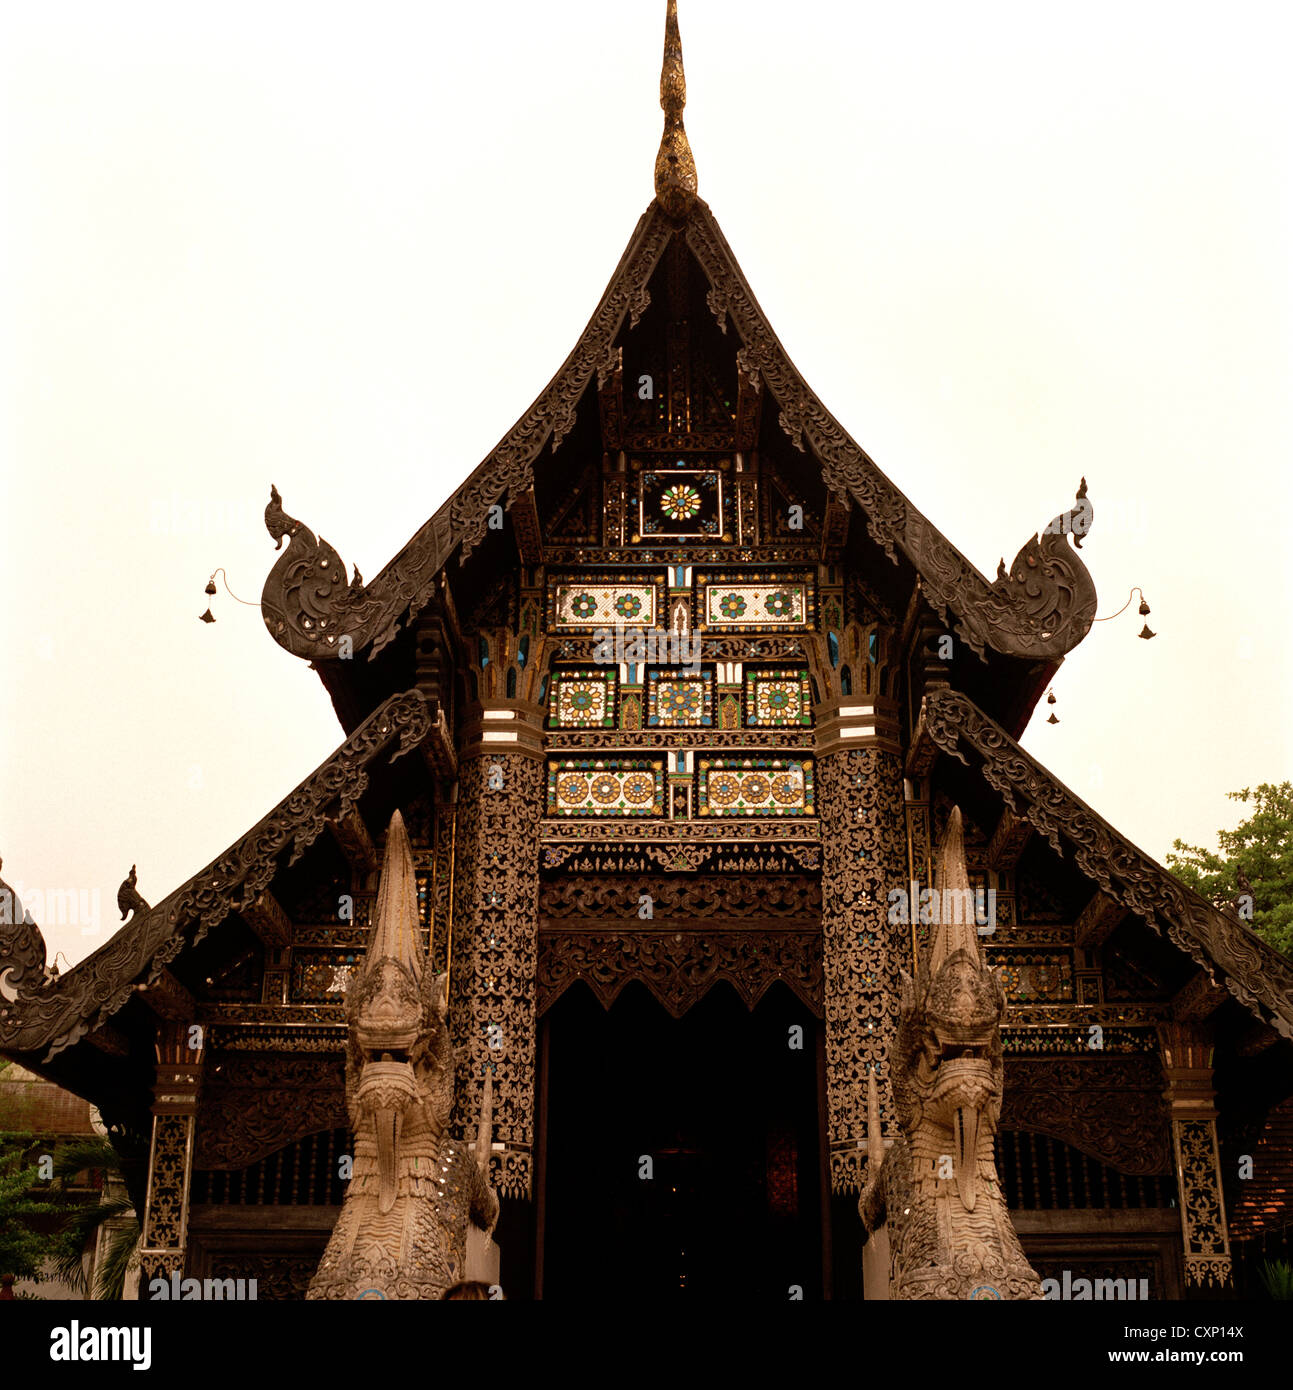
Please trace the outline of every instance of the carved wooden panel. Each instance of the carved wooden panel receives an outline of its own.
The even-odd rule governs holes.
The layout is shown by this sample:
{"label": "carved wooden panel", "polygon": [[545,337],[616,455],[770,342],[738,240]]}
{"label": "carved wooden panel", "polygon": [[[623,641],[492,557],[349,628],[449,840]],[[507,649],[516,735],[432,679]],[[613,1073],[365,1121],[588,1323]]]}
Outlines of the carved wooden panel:
{"label": "carved wooden panel", "polygon": [[562,879],[544,882],[540,887],[539,912],[541,920],[623,920],[627,925],[637,920],[643,894],[651,899],[653,918],[714,919],[802,918],[816,922],[821,910],[820,882],[806,876],[770,876],[757,878],[711,875],[683,879],[652,875],[574,875]]}
{"label": "carved wooden panel", "polygon": [[1164,1080],[1157,1058],[1150,1056],[1070,1058],[1007,1059],[1001,1122],[1003,1129],[1031,1130],[1052,1136],[1128,1174],[1159,1174],[1171,1172],[1170,1120],[1162,1095]]}
{"label": "carved wooden panel", "polygon": [[279,1053],[238,1053],[222,1058],[218,1072],[210,1067],[198,1117],[195,1166],[200,1169],[239,1169],[306,1135],[347,1125],[343,1059],[338,1055],[295,1055]]}
{"label": "carved wooden panel", "polygon": [[570,986],[582,980],[606,1008],[631,981],[639,979],[674,1017],[680,1017],[720,980],[728,982],[751,1009],[773,984],[782,980],[809,1009],[821,1016],[823,989],[821,941],[817,930],[678,930],[644,924],[619,930],[545,930],[540,937],[538,979],[538,1009],[543,1013]]}

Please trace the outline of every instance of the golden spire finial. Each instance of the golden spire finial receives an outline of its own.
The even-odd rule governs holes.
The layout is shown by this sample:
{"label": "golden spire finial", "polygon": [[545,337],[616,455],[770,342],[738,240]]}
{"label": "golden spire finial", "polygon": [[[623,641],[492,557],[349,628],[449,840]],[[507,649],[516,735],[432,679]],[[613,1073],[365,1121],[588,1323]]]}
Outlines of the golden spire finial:
{"label": "golden spire finial", "polygon": [[665,114],[664,131],[655,164],[655,189],[657,199],[668,215],[678,219],[686,217],[695,201],[697,190],[696,167],[683,124],[683,111],[686,100],[686,86],[677,11],[677,0],[668,0],[663,61],[660,88],[660,101]]}

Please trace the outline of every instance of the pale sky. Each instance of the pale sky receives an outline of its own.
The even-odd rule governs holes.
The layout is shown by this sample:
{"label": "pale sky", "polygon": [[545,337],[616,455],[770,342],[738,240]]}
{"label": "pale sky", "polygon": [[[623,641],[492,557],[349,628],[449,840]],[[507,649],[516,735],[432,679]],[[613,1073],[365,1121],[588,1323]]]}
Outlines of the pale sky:
{"label": "pale sky", "polygon": [[[652,193],[664,0],[489,4],[42,3],[0,11],[0,314],[4,360],[0,857],[19,891],[99,893],[98,925],[39,919],[54,950],[76,961],[111,934],[117,886],[133,862],[146,899],[156,902],[236,840],[332,751],[342,736],[320,681],[222,590],[203,626],[206,577],[222,564],[237,595],[256,601],[275,554],[260,517],[273,481],[287,507],[371,579],[522,414],[574,345]],[[1093,630],[1055,679],[1057,726],[1040,704],[1024,746],[1129,837],[1160,858],[1176,836],[1208,844],[1241,814],[1226,791],[1290,777],[1290,585],[1293,123],[1287,8],[1273,3],[903,4],[681,0],[689,133],[705,197],[798,369],[892,480],[989,577],[1088,480],[1096,520],[1083,552],[1108,615],[1142,584],[1157,638],[1142,643],[1135,609]]]}

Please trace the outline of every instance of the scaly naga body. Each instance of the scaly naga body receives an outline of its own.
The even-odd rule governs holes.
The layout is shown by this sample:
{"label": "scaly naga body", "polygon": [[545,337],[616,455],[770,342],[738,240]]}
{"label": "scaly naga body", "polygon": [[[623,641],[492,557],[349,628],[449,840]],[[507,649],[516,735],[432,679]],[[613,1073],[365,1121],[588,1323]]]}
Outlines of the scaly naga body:
{"label": "scaly naga body", "polygon": [[453,1097],[453,1060],[445,1017],[444,976],[432,977],[421,945],[413,860],[402,818],[396,811],[388,832],[373,936],[364,962],[351,977],[346,994],[348,1036],[346,1082],[348,1111],[355,1138],[352,1175],[337,1223],[307,1294],[307,1299],[440,1299],[449,1285],[465,1277],[468,1221],[490,1232],[498,1218],[498,1200],[468,1146],[449,1139],[448,1126]]}
{"label": "scaly naga body", "polygon": [[[1000,1113],[1004,1073],[1000,1026],[1006,1003],[1001,983],[982,957],[973,916],[968,922],[939,922],[929,954],[920,961],[915,980],[903,972],[899,1022],[890,1050],[890,1071],[899,1135],[885,1155],[874,1074],[869,1077],[869,1158],[858,1208],[868,1232],[888,1224],[891,1299],[1040,1299],[1041,1285],[1018,1243],[995,1166],[994,1141]],[[941,859],[939,887],[957,891],[957,902],[969,901],[960,808],[952,813]]]}

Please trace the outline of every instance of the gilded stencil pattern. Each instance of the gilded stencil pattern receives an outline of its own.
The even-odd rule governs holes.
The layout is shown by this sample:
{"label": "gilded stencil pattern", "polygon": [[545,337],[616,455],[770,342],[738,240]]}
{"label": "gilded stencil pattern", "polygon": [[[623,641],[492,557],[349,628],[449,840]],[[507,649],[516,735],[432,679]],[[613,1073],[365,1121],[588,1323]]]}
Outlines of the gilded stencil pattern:
{"label": "gilded stencil pattern", "polygon": [[[485,1070],[492,1070],[494,1139],[506,1146],[492,1155],[490,1181],[504,1195],[528,1198],[531,1194],[535,1059],[535,987],[537,952],[538,826],[543,807],[543,767],[538,761],[515,754],[493,754],[466,760],[460,779],[450,1023],[457,1066],[453,1132],[460,1137],[474,1136],[481,1108]],[[503,786],[490,788],[490,772],[496,768]]]}
{"label": "gilded stencil pattern", "polygon": [[697,760],[698,812],[699,816],[805,816],[814,813],[814,777],[812,759],[760,758],[702,758]]}
{"label": "gilded stencil pattern", "polygon": [[754,670],[745,671],[745,702],[747,724],[757,727],[806,726],[812,723],[811,694],[808,673],[803,670]]}
{"label": "gilded stencil pattern", "polygon": [[1230,1249],[1222,1199],[1215,1122],[1210,1119],[1173,1119],[1173,1141],[1177,1166],[1186,1261],[1187,1284],[1227,1284],[1231,1273]]}
{"label": "gilded stencil pattern", "polygon": [[554,816],[637,817],[662,815],[664,806],[664,774],[662,760],[632,759],[566,759],[549,762],[547,770],[547,813]]}
{"label": "gilded stencil pattern", "polygon": [[866,1137],[866,1081],[868,1069],[875,1067],[884,1116],[892,1117],[887,1048],[898,1018],[898,967],[906,958],[905,928],[888,926],[887,891],[903,884],[906,868],[902,771],[897,755],[873,748],[833,753],[819,760],[817,771],[823,847],[823,931],[829,1140],[832,1186],[836,1193],[858,1191],[865,1157],[857,1144]]}

